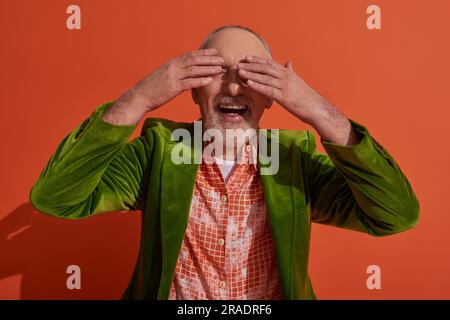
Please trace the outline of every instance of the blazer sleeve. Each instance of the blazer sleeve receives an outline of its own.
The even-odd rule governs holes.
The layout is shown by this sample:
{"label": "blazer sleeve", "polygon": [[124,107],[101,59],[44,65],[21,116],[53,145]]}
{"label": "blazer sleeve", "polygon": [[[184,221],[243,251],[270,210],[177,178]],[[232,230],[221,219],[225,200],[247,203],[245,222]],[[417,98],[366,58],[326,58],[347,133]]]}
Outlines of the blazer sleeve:
{"label": "blazer sleeve", "polygon": [[419,214],[419,203],[409,182],[393,158],[370,134],[364,126],[350,119],[351,123],[361,138],[359,144],[344,146],[321,140],[327,155],[321,153],[317,151],[313,132],[308,132],[309,164],[308,184],[312,222],[334,226],[362,232],[377,236],[383,236],[398,233],[410,229],[417,223]]}
{"label": "blazer sleeve", "polygon": [[96,108],[92,115],[63,139],[34,184],[29,195],[32,206],[39,211],[54,216],[71,219],[84,218],[99,213],[112,211],[141,209],[143,192],[143,179],[151,150],[151,143],[144,135],[127,142],[137,125],[113,125],[102,120],[103,112],[111,106],[113,102],[108,102]]}

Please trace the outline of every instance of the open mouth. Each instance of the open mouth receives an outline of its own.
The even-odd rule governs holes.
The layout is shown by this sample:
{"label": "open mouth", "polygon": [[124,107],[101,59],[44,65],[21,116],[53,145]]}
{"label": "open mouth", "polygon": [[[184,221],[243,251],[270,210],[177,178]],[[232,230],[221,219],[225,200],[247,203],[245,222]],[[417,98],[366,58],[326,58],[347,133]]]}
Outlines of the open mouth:
{"label": "open mouth", "polygon": [[219,104],[218,107],[219,111],[227,115],[234,116],[241,115],[245,114],[248,110],[248,106],[246,105],[229,105]]}

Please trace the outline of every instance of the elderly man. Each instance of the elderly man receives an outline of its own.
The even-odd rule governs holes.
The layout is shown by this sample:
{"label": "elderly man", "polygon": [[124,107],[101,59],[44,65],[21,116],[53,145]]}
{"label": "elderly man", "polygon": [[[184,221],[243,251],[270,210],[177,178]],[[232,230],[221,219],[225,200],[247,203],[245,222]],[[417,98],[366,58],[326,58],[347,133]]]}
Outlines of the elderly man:
{"label": "elderly man", "polygon": [[[411,186],[394,160],[361,124],[347,118],[303,81],[295,72],[291,63],[281,64],[272,59],[268,46],[260,36],[248,28],[233,25],[222,27],[209,34],[199,49],[172,59],[148,75],[116,100],[99,106],[93,114],[63,140],[31,190],[30,201],[36,209],[51,215],[71,219],[88,217],[98,213],[120,210],[142,210],[142,231],[140,253],[131,281],[123,297],[128,299],[316,299],[308,273],[308,263],[311,221],[366,233],[375,236],[391,235],[412,228],[418,220],[419,205]],[[310,131],[280,130],[276,139],[268,132],[266,136],[269,144],[277,147],[279,168],[271,174],[261,175],[261,156],[254,165],[249,162],[249,148],[225,148],[226,157],[214,156],[217,161],[178,163],[173,162],[173,150],[180,142],[172,139],[174,131],[182,128],[193,134],[194,124],[151,118],[146,119],[140,136],[128,143],[128,138],[145,114],[160,107],[186,90],[191,90],[193,101],[200,107],[202,130],[214,129],[219,132],[236,129],[257,129],[261,116],[274,100],[301,121],[311,125],[318,133],[327,155],[317,152],[314,136]],[[193,144],[185,142],[186,147],[193,150]]]}

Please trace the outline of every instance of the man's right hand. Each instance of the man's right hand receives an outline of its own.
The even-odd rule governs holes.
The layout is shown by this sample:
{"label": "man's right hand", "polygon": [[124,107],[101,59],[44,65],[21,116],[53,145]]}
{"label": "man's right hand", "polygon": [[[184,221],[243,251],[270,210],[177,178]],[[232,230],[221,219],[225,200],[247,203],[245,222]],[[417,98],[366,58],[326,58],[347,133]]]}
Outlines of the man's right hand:
{"label": "man's right hand", "polygon": [[170,60],[152,72],[140,81],[133,87],[118,98],[115,102],[103,115],[103,120],[110,123],[120,125],[135,125],[148,112],[158,108],[182,93],[182,92],[207,85],[212,82],[212,77],[223,72],[224,59],[217,55],[217,50],[213,48],[189,52]]}

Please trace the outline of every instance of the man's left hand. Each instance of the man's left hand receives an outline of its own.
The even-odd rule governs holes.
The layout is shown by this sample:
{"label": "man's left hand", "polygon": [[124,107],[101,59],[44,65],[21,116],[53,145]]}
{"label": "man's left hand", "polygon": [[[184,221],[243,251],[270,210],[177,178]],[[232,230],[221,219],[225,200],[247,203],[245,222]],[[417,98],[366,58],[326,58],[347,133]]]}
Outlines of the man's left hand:
{"label": "man's left hand", "polygon": [[271,59],[248,55],[245,62],[238,63],[239,76],[246,80],[247,85],[252,89],[273,99],[288,111],[302,121],[309,124],[314,127],[321,137],[324,140],[339,144],[354,144],[358,142],[359,138],[352,127],[350,121],[338,110],[312,88],[294,72],[291,61],[283,65]]}

